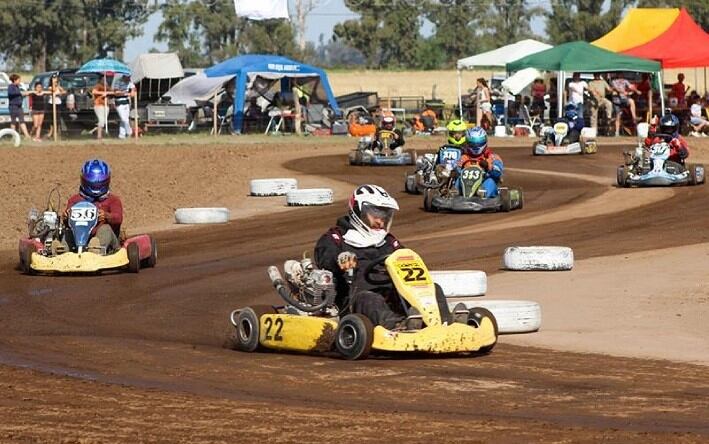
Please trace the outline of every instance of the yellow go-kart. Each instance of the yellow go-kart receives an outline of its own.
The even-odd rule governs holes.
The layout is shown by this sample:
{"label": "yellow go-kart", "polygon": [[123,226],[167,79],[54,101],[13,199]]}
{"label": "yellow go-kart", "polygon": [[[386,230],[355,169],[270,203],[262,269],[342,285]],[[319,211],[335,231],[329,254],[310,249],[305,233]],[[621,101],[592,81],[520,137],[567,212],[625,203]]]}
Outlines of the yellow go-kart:
{"label": "yellow go-kart", "polygon": [[[363,314],[349,313],[341,317],[334,302],[336,292],[331,272],[324,270],[314,269],[307,259],[303,265],[295,261],[287,261],[284,267],[287,278],[285,282],[276,267],[269,267],[269,275],[280,296],[286,301],[287,305],[278,307],[268,306],[254,306],[234,310],[230,317],[234,330],[227,345],[242,351],[253,352],[260,348],[311,353],[336,351],[348,360],[365,359],[372,351],[387,352],[422,352],[431,353],[490,352],[496,344],[498,329],[494,314],[483,308],[457,310],[453,313],[442,313],[436,298],[437,289],[424,263],[418,254],[409,249],[400,249],[371,263],[362,271],[366,280],[375,285],[393,284],[405,308],[407,316],[406,327],[394,330],[375,325]],[[384,264],[388,277],[385,282],[375,270]]]}

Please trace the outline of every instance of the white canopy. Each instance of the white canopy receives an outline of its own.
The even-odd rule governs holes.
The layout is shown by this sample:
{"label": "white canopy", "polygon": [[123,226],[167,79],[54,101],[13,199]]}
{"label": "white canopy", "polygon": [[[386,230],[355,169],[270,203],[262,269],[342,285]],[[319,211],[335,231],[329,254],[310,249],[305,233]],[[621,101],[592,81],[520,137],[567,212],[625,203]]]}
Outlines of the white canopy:
{"label": "white canopy", "polygon": [[502,82],[502,87],[514,95],[518,94],[536,79],[542,77],[542,73],[535,68],[526,68],[520,71],[519,71]]}
{"label": "white canopy", "polygon": [[506,64],[531,54],[533,54],[553,47],[552,46],[532,39],[526,39],[497,49],[458,60],[457,65],[457,69],[472,69],[476,67],[505,67]]}
{"label": "white canopy", "polygon": [[227,82],[236,76],[232,75],[213,77],[207,77],[203,72],[184,79],[177,83],[163,95],[171,98],[170,103],[184,104],[188,107],[192,107],[197,106],[195,100],[204,101],[212,100],[215,94],[220,92],[226,82]]}
{"label": "white canopy", "polygon": [[137,84],[144,78],[156,79],[180,78],[184,77],[183,67],[176,53],[149,53],[139,55],[131,62],[130,66],[132,73],[132,81]]}

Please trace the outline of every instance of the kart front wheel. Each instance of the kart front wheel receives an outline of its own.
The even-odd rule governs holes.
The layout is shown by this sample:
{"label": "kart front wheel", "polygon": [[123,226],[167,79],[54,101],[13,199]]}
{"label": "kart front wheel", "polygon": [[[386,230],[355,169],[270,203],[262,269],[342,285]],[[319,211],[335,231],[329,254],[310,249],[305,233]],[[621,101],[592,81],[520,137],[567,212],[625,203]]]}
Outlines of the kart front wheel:
{"label": "kart front wheel", "polygon": [[128,264],[128,271],[132,273],[138,273],[140,270],[140,263],[141,261],[140,256],[139,247],[136,243],[132,243],[127,246]]}
{"label": "kart front wheel", "polygon": [[617,167],[617,182],[618,186],[623,187],[628,187],[627,182],[626,167],[622,165]]}
{"label": "kart front wheel", "polygon": [[358,360],[367,358],[371,350],[373,339],[373,326],[370,320],[362,314],[348,314],[341,320],[337,328],[335,344],[337,351],[348,360]]}
{"label": "kart front wheel", "polygon": [[227,340],[227,343],[230,344],[229,348],[234,348],[246,352],[254,352],[259,348],[260,326],[260,317],[265,314],[272,314],[277,312],[271,306],[260,305],[252,307],[247,307],[239,311],[235,321],[236,325],[232,334]]}
{"label": "kart front wheel", "polygon": [[482,353],[489,353],[493,349],[496,344],[498,335],[498,327],[495,316],[487,309],[480,307],[474,307],[469,310],[468,315],[468,319],[467,324],[473,327],[480,328],[483,318],[487,317],[492,322],[496,339],[494,343],[480,348],[479,351]]}
{"label": "kart front wheel", "polygon": [[157,255],[158,253],[156,240],[152,237],[150,237],[150,246],[151,244],[150,256],[143,261],[146,268],[152,268],[156,266],[157,260]]}
{"label": "kart front wheel", "polygon": [[424,197],[423,202],[423,207],[425,211],[430,212],[437,212],[437,209],[432,205],[432,201],[434,196],[434,191],[430,188],[426,188],[423,192]]}
{"label": "kart front wheel", "polygon": [[20,267],[23,273],[29,275],[34,275],[35,273],[31,266],[32,258],[32,254],[37,251],[33,244],[32,246],[27,246],[25,250],[20,253]]}

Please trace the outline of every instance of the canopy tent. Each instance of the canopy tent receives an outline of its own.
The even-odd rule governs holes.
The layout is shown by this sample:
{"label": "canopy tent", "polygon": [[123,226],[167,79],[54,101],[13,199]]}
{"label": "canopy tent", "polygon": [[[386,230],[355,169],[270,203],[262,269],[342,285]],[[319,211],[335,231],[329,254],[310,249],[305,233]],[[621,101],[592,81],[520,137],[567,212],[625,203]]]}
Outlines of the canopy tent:
{"label": "canopy tent", "polygon": [[619,25],[604,36],[592,43],[596,46],[629,55],[657,60],[661,62],[663,68],[684,68],[709,66],[709,35],[692,18],[685,8],[647,9],[636,8],[630,10],[628,14]]}
{"label": "canopy tent", "polygon": [[553,46],[531,39],[526,39],[493,50],[457,60],[457,74],[459,106],[460,115],[463,116],[462,105],[462,100],[461,69],[473,69],[477,67],[505,67],[507,63],[511,62],[523,57],[551,48]]}
{"label": "canopy tent", "polygon": [[313,88],[309,95],[329,105],[336,113],[340,111],[328,81],[327,75],[322,69],[280,56],[268,55],[242,55],[227,60],[205,70],[204,74],[208,78],[228,76],[236,76],[236,86],[235,90],[233,127],[235,131],[241,132],[244,116],[244,107],[248,90],[254,85],[257,78],[269,80],[280,80],[282,94],[290,93],[292,86],[302,86],[307,78],[317,78],[315,83],[310,82]]}
{"label": "canopy tent", "polygon": [[130,67],[132,71],[131,80],[137,86],[138,94],[138,101],[143,103],[155,101],[164,94],[174,85],[178,83],[184,76],[184,72],[177,53],[149,53],[139,55],[131,62]]}
{"label": "canopy tent", "polygon": [[541,77],[542,73],[536,68],[526,68],[519,71],[502,82],[502,87],[514,95],[518,94],[536,79]]}
{"label": "canopy tent", "polygon": [[204,73],[199,73],[186,78],[177,83],[164,94],[165,97],[169,97],[171,103],[180,104],[185,104],[188,108],[198,106],[197,100],[205,102],[211,100],[223,90],[226,83],[233,79],[234,75],[221,76],[208,78]]}
{"label": "canopy tent", "polygon": [[[659,62],[618,54],[581,41],[562,44],[550,49],[536,53],[507,64],[507,71],[517,71],[527,68],[535,68],[547,71],[559,71],[559,77],[557,84],[557,91],[559,99],[563,96],[564,80],[564,72],[569,71],[594,72],[617,71],[626,71],[656,73],[660,73],[661,66]],[[557,114],[561,116],[562,100],[557,100],[558,105]],[[664,102],[661,107],[664,111]]]}

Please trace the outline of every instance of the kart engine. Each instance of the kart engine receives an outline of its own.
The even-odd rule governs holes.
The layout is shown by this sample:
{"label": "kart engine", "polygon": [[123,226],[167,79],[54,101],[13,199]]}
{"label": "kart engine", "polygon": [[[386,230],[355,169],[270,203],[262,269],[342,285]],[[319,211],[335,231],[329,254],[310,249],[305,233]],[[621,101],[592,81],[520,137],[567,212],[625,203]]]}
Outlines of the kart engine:
{"label": "kart engine", "polygon": [[305,258],[300,261],[288,260],[284,263],[284,270],[288,287],[286,288],[277,267],[271,266],[268,270],[269,276],[280,296],[288,303],[297,309],[307,313],[313,313],[333,310],[336,291],[333,275],[330,271],[315,268],[311,259]]}
{"label": "kart engine", "polygon": [[58,226],[58,216],[56,212],[52,211],[44,211],[40,217],[39,211],[33,207],[29,212],[28,217],[28,231],[29,237],[38,239],[46,245],[50,245],[53,239],[59,237]]}

